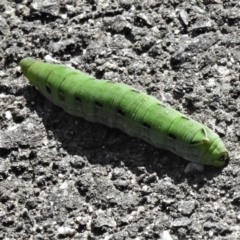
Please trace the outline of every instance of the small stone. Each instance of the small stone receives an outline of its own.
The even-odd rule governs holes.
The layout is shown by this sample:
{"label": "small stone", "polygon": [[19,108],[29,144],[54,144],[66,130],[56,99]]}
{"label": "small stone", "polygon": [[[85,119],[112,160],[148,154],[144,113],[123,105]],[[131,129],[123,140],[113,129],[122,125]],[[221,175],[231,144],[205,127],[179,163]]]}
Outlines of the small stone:
{"label": "small stone", "polygon": [[57,231],[58,233],[58,235],[62,235],[71,236],[74,234],[75,230],[69,227],[59,227]]}
{"label": "small stone", "polygon": [[194,210],[196,205],[195,202],[196,201],[179,201],[178,204],[178,211],[182,213],[184,215],[190,215],[193,211]]}
{"label": "small stone", "polygon": [[177,218],[172,222],[172,226],[175,227],[185,227],[191,224],[192,222],[192,220],[186,217],[179,217],[181,218]]}
{"label": "small stone", "polygon": [[180,9],[179,15],[181,19],[185,26],[186,25],[187,26],[189,22],[188,16],[187,12],[183,9],[181,11]]}
{"label": "small stone", "polygon": [[171,238],[169,231],[163,231],[161,235],[161,239],[159,240],[172,240],[172,236]]}

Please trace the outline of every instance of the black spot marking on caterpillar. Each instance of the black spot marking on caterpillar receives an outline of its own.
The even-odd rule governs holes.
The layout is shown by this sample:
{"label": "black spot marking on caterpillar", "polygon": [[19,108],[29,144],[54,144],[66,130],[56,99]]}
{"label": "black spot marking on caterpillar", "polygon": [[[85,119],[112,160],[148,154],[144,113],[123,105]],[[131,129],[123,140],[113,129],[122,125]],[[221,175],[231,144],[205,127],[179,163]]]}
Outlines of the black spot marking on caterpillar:
{"label": "black spot marking on caterpillar", "polygon": [[103,107],[103,106],[100,102],[96,101],[95,100],[95,105],[98,107]]}
{"label": "black spot marking on caterpillar", "polygon": [[176,140],[177,139],[175,135],[170,133],[167,135],[172,139]]}
{"label": "black spot marking on caterpillar", "polygon": [[63,102],[65,99],[64,95],[62,91],[59,91],[59,97]]}
{"label": "black spot marking on caterpillar", "polygon": [[134,89],[131,89],[131,91],[136,93],[140,93],[140,92]]}
{"label": "black spot marking on caterpillar", "polygon": [[82,99],[79,97],[75,97],[75,101],[77,104],[81,104],[82,103]]}
{"label": "black spot marking on caterpillar", "polygon": [[125,115],[125,113],[120,109],[118,109],[117,112],[118,114],[124,117]]}
{"label": "black spot marking on caterpillar", "polygon": [[51,94],[51,89],[49,85],[50,84],[46,84],[46,89],[49,94]]}
{"label": "black spot marking on caterpillar", "polygon": [[185,116],[181,116],[181,118],[187,120],[191,120],[189,118]]}
{"label": "black spot marking on caterpillar", "polygon": [[142,125],[146,128],[151,129],[151,127],[148,123],[144,122],[143,123]]}
{"label": "black spot marking on caterpillar", "polygon": [[82,101],[80,97],[76,96],[75,99],[75,100],[77,103],[81,103]]}
{"label": "black spot marking on caterpillar", "polygon": [[196,145],[202,142],[200,141],[191,141],[190,144],[191,146]]}

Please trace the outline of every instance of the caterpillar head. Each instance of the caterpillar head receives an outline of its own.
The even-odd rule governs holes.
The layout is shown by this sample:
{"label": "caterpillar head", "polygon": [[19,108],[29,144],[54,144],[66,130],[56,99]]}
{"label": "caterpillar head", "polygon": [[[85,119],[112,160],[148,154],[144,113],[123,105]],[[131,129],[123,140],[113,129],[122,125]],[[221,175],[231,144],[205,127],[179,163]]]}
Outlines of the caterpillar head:
{"label": "caterpillar head", "polygon": [[216,140],[212,142],[208,150],[205,155],[205,160],[206,164],[212,165],[217,167],[221,167],[225,166],[228,162],[230,158],[229,152],[228,152],[220,138],[217,138]]}
{"label": "caterpillar head", "polygon": [[192,142],[193,148],[198,149],[199,157],[198,155],[199,161],[200,163],[208,165],[212,165],[216,167],[221,167],[225,166],[230,158],[229,153],[223,143],[219,136],[210,129],[206,127],[204,127],[196,134],[193,141]]}

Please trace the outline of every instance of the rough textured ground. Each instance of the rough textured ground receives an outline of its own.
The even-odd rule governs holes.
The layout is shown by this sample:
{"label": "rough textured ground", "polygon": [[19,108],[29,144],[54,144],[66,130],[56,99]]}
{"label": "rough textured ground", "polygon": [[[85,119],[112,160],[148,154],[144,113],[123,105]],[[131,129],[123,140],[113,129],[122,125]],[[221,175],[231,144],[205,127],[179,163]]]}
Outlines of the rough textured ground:
{"label": "rough textured ground", "polygon": [[[238,0],[201,0],[197,1],[169,0],[142,1],[138,0],[80,0],[0,0],[0,223],[0,239],[81,239],[85,240],[102,239],[125,240],[162,239],[166,240],[189,239],[240,239],[240,149],[239,145],[240,133],[240,81],[239,76],[240,64],[240,5]],[[49,61],[57,61],[72,66],[97,77],[127,83],[158,98],[164,102],[211,127],[221,136],[231,153],[231,160],[228,166],[222,169],[206,166],[202,172],[192,171],[185,172],[188,162],[169,152],[155,148],[140,140],[132,138],[118,130],[108,128],[100,124],[89,123],[83,119],[71,116],[49,102],[21,75],[18,61],[27,56]]]}

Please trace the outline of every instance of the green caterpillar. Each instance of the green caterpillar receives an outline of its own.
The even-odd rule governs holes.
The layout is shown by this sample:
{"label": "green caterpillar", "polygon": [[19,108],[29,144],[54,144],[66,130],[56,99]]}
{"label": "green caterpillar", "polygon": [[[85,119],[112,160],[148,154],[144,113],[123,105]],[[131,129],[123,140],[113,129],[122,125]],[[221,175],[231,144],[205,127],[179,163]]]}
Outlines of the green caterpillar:
{"label": "green caterpillar", "polygon": [[71,69],[59,64],[44,63],[40,61],[30,58],[23,58],[20,63],[22,71],[32,84],[46,97],[52,102],[61,107],[67,112],[74,115],[82,117],[93,122],[99,122],[111,127],[118,128],[130,135],[144,140],[157,147],[169,150],[178,155],[190,161],[220,167],[224,166],[225,162],[229,160],[229,154],[219,136],[206,126],[167,106],[155,98],[139,91],[128,85],[112,82],[108,80],[98,80],[91,76],[77,70]]}

